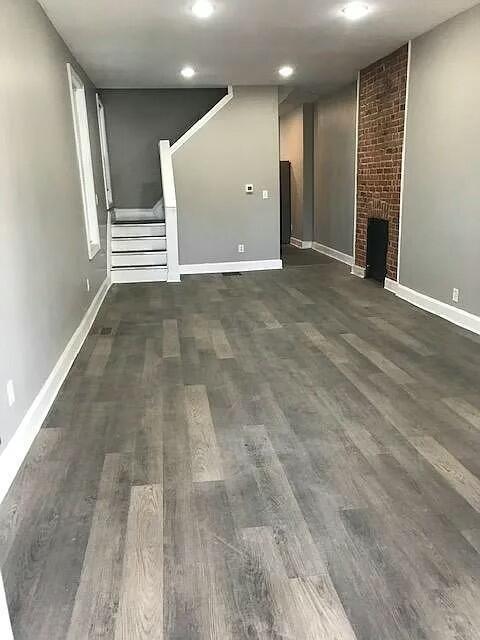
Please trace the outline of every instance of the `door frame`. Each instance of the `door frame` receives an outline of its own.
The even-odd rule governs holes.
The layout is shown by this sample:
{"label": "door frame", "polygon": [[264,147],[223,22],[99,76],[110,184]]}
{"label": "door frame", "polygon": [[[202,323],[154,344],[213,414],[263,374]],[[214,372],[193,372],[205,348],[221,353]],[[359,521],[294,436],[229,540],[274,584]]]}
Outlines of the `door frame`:
{"label": "door frame", "polygon": [[0,637],[4,640],[14,640],[6,598],[3,581],[1,574],[0,575]]}
{"label": "door frame", "polygon": [[97,115],[98,121],[102,163],[104,183],[105,194],[107,209],[111,209],[113,206],[113,197],[110,166],[105,116],[105,109],[98,92],[96,95]]}
{"label": "door frame", "polygon": [[70,63],[67,63],[67,68],[71,102],[73,125],[78,164],[79,175],[89,259],[93,259],[100,249],[100,240],[98,220],[97,201],[96,195],[88,117],[88,109],[86,99],[85,85]]}

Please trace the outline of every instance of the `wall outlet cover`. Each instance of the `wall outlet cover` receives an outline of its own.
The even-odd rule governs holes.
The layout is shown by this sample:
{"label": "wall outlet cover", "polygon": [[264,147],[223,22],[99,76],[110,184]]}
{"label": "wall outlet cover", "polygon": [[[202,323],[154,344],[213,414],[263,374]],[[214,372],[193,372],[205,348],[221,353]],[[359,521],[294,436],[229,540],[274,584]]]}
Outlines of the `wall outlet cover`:
{"label": "wall outlet cover", "polygon": [[238,247],[238,253],[244,253],[245,251],[245,245],[243,244],[239,244]]}
{"label": "wall outlet cover", "polygon": [[269,191],[267,190],[263,190],[263,199],[269,199]]}
{"label": "wall outlet cover", "polygon": [[245,187],[245,192],[248,194],[252,194],[254,191],[254,185],[252,184],[246,184]]}
{"label": "wall outlet cover", "polygon": [[452,301],[456,303],[460,302],[459,301],[459,290],[458,288],[454,288],[452,294]]}

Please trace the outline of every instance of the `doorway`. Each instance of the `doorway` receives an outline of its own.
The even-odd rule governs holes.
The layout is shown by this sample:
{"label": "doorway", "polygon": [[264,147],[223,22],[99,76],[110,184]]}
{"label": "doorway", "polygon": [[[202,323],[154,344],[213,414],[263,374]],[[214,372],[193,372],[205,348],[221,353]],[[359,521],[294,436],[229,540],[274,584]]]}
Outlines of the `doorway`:
{"label": "doorway", "polygon": [[105,193],[107,209],[111,209],[113,206],[113,200],[111,178],[109,156],[106,128],[105,111],[104,106],[98,94],[96,96],[99,131],[102,164],[104,180]]}

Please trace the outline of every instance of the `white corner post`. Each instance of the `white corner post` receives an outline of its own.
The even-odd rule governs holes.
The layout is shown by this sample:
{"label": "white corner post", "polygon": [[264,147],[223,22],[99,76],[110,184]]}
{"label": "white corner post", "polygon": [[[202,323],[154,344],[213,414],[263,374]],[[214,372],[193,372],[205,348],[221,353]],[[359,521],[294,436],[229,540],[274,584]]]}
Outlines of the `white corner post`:
{"label": "white corner post", "polygon": [[11,626],[8,608],[5,593],[2,577],[0,573],[0,638],[3,640],[14,640],[13,634]]}
{"label": "white corner post", "polygon": [[409,40],[408,45],[407,75],[406,80],[406,96],[404,116],[403,146],[402,151],[401,178],[400,203],[399,221],[397,265],[397,278],[396,282],[391,284],[396,285],[400,284],[401,250],[404,201],[405,177],[406,158],[407,138],[408,114],[410,90],[410,82],[412,55],[412,40]]}
{"label": "white corner post", "polygon": [[160,164],[161,168],[163,193],[165,212],[167,252],[167,282],[180,282],[179,260],[178,237],[178,225],[176,195],[171,147],[169,140],[161,140],[159,144]]}
{"label": "white corner post", "polygon": [[356,265],[356,246],[357,224],[358,191],[358,173],[359,163],[358,159],[359,145],[359,132],[360,110],[360,98],[361,76],[361,71],[359,70],[357,74],[356,93],[356,113],[355,138],[354,181],[354,195],[353,212],[354,218],[353,241],[353,263],[351,271],[352,275],[363,278],[365,277],[365,269]]}

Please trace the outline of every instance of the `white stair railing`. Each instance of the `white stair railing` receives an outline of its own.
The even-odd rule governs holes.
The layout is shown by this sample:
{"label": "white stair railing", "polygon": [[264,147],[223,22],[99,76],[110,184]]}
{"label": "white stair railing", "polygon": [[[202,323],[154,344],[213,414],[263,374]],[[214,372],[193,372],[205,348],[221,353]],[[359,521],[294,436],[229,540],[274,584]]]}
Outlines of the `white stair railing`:
{"label": "white stair railing", "polygon": [[167,255],[167,282],[180,282],[179,262],[177,209],[175,183],[173,168],[172,155],[170,143],[167,139],[159,141],[159,151],[165,213],[166,231]]}

